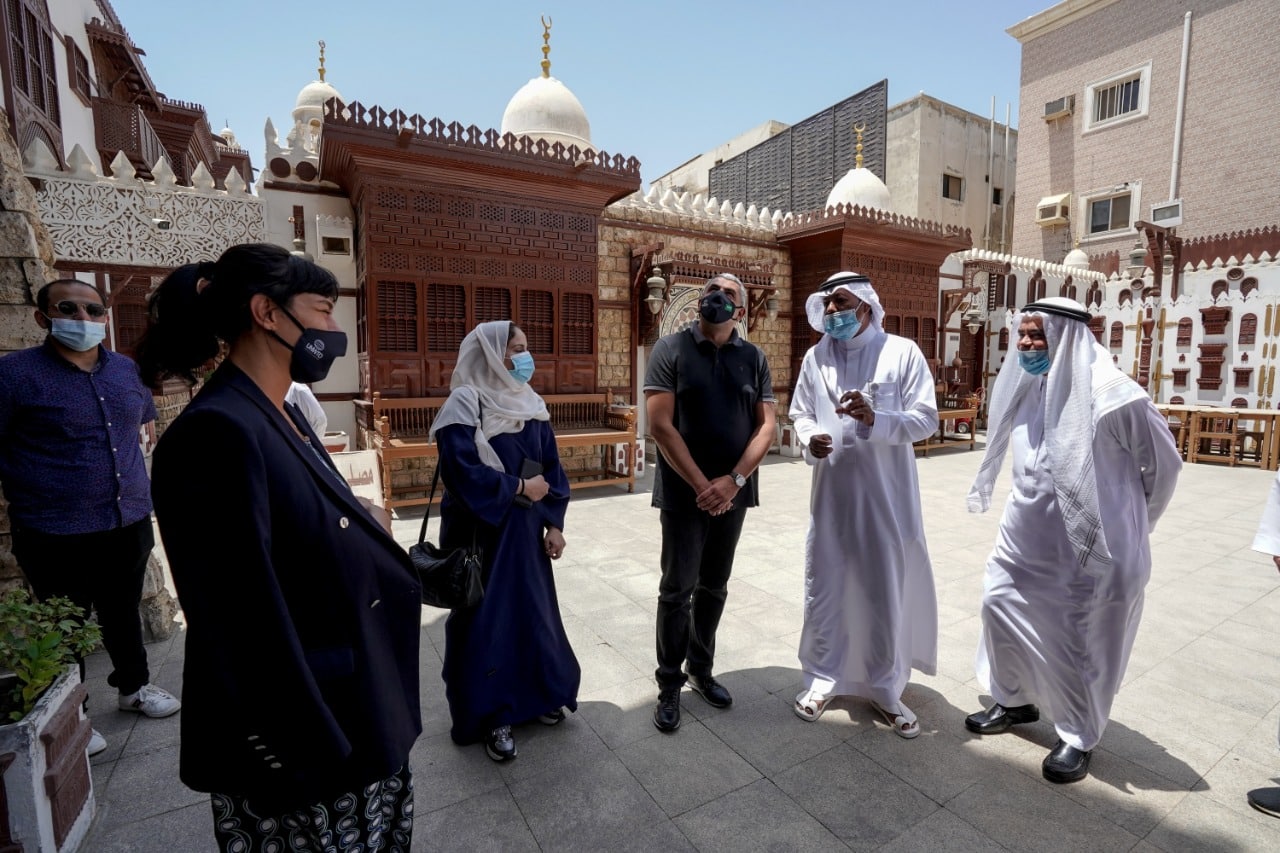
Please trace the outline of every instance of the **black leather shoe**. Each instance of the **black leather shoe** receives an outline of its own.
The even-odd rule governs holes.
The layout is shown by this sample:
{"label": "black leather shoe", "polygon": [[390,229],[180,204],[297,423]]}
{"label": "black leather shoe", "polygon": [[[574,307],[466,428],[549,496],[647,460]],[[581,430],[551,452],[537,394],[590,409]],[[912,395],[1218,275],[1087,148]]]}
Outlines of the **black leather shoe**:
{"label": "black leather shoe", "polygon": [[697,693],[709,704],[717,708],[725,708],[730,706],[733,700],[728,690],[709,674],[704,676],[689,674],[689,683],[692,690]]}
{"label": "black leather shoe", "polygon": [[1247,800],[1250,806],[1263,813],[1271,816],[1280,818],[1280,788],[1276,787],[1253,789],[1247,793]]}
{"label": "black leather shoe", "polygon": [[679,727],[681,722],[680,687],[670,687],[661,689],[653,717],[653,721],[656,728],[665,733],[674,733]]}
{"label": "black leather shoe", "polygon": [[1061,784],[1079,781],[1087,775],[1092,752],[1081,751],[1067,744],[1060,739],[1055,747],[1045,759],[1042,765],[1042,772],[1045,779],[1054,783]]}
{"label": "black leather shoe", "polygon": [[1039,721],[1039,709],[1031,704],[1013,707],[1006,707],[996,702],[991,708],[966,716],[965,727],[972,732],[985,735],[1004,732],[1012,725]]}

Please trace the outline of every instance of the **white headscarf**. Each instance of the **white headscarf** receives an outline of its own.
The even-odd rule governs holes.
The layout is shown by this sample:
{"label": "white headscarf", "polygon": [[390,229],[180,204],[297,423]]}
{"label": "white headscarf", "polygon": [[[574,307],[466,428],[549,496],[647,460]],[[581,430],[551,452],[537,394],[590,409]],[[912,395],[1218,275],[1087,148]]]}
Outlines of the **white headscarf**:
{"label": "white headscarf", "polygon": [[[1044,465],[1054,473],[1055,490],[1066,531],[1080,567],[1099,575],[1111,566],[1111,556],[1104,537],[1099,512],[1093,454],[1093,429],[1099,415],[1145,395],[1139,385],[1115,368],[1108,353],[1098,345],[1084,318],[1089,316],[1086,308],[1073,300],[1054,296],[1029,305],[1013,317],[1015,330],[1027,316],[1041,317],[1051,359],[1044,398]],[[990,507],[994,481],[1001,468],[1010,437],[1013,416],[1023,395],[1041,379],[1022,369],[1016,356],[1005,359],[990,396],[986,453],[967,498],[970,512],[986,512]]]}
{"label": "white headscarf", "polygon": [[458,359],[450,380],[451,394],[431,425],[430,434],[432,441],[439,429],[455,424],[481,426],[476,431],[476,445],[481,461],[500,472],[506,469],[488,441],[495,435],[520,432],[527,420],[550,420],[544,400],[527,384],[511,376],[504,363],[511,325],[507,320],[481,323],[464,338],[459,349]]}
{"label": "white headscarf", "polygon": [[820,289],[808,297],[805,305],[807,318],[814,331],[825,333],[824,320],[825,308],[823,300],[837,290],[847,290],[861,301],[870,305],[872,313],[872,327],[881,331],[884,310],[868,278],[858,273],[843,271],[831,276],[821,285]]}

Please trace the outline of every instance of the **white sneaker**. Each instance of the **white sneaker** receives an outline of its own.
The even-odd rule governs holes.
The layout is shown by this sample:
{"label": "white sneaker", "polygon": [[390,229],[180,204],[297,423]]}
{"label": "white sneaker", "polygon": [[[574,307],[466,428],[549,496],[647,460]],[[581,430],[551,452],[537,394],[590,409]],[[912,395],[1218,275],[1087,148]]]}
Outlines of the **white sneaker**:
{"label": "white sneaker", "polygon": [[151,684],[145,684],[136,693],[118,696],[118,706],[120,710],[138,712],[153,718],[160,718],[167,717],[179,711],[181,707],[180,701],[166,691]]}
{"label": "white sneaker", "polygon": [[108,745],[106,739],[95,729],[91,729],[91,735],[87,747],[87,755],[94,756],[106,750]]}

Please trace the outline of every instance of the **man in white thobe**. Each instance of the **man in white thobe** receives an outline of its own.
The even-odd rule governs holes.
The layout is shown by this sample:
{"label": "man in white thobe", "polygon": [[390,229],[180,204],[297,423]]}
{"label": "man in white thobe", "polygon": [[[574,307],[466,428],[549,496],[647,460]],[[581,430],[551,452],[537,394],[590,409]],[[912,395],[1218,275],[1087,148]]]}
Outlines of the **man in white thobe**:
{"label": "man in white thobe", "polygon": [[804,357],[790,412],[807,461],[814,467],[810,523],[806,545],[804,621],[799,650],[805,689],[796,699],[794,712],[804,720],[816,721],[834,695],[856,695],[868,699],[899,736],[910,739],[920,733],[919,721],[901,699],[913,668],[931,675],[936,672],[937,614],[934,582],[924,534],[913,442],[926,438],[938,428],[934,378],[917,344],[882,330],[883,309],[867,277],[844,271],[829,278],[805,303],[809,323],[825,335]]}
{"label": "man in white thobe", "polygon": [[1088,329],[1089,312],[1075,300],[1053,297],[1030,304],[1015,318],[1018,356],[1005,361],[992,392],[985,456],[968,499],[970,511],[986,511],[1007,447],[1013,450],[1012,488],[987,565],[976,668],[979,683],[996,700],[994,706],[966,717],[966,728],[978,734],[996,734],[1015,724],[1038,721],[1041,711],[1054,722],[1059,740],[1041,765],[1044,778],[1055,783],[1075,782],[1087,775],[1091,753],[1101,738],[1123,677],[1138,626],[1151,565],[1149,534],[1172,494],[1182,463],[1166,422],[1138,384],[1118,370]]}
{"label": "man in white thobe", "polygon": [[[1255,538],[1252,544],[1252,549],[1272,556],[1275,566],[1280,570],[1280,474],[1276,475]],[[1251,790],[1247,794],[1247,801],[1254,809],[1274,817],[1280,817],[1280,787],[1265,787]]]}

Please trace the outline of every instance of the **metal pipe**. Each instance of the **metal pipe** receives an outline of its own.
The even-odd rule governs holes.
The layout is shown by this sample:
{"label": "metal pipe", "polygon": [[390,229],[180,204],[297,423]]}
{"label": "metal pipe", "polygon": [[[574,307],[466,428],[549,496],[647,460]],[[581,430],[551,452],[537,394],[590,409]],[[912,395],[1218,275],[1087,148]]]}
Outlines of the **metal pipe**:
{"label": "metal pipe", "polygon": [[1176,108],[1170,186],[1168,200],[1172,201],[1178,197],[1179,177],[1182,146],[1191,31],[1192,11],[1187,11],[1184,16],[1184,26],[1178,94]]}
{"label": "metal pipe", "polygon": [[993,94],[991,101],[991,109],[989,129],[987,185],[986,196],[984,207],[984,222],[983,237],[984,249],[990,250],[990,218],[992,207],[992,192],[994,184],[994,147],[996,98]]}
{"label": "metal pipe", "polygon": [[1004,148],[1004,173],[1002,187],[1001,227],[1001,237],[998,251],[1008,252],[1008,244],[1006,238],[1006,230],[1009,217],[1007,213],[1010,205],[1010,186],[1009,182],[1010,162],[1010,155],[1009,151],[1010,139],[1011,103],[1007,101],[1006,108],[1006,114]]}

